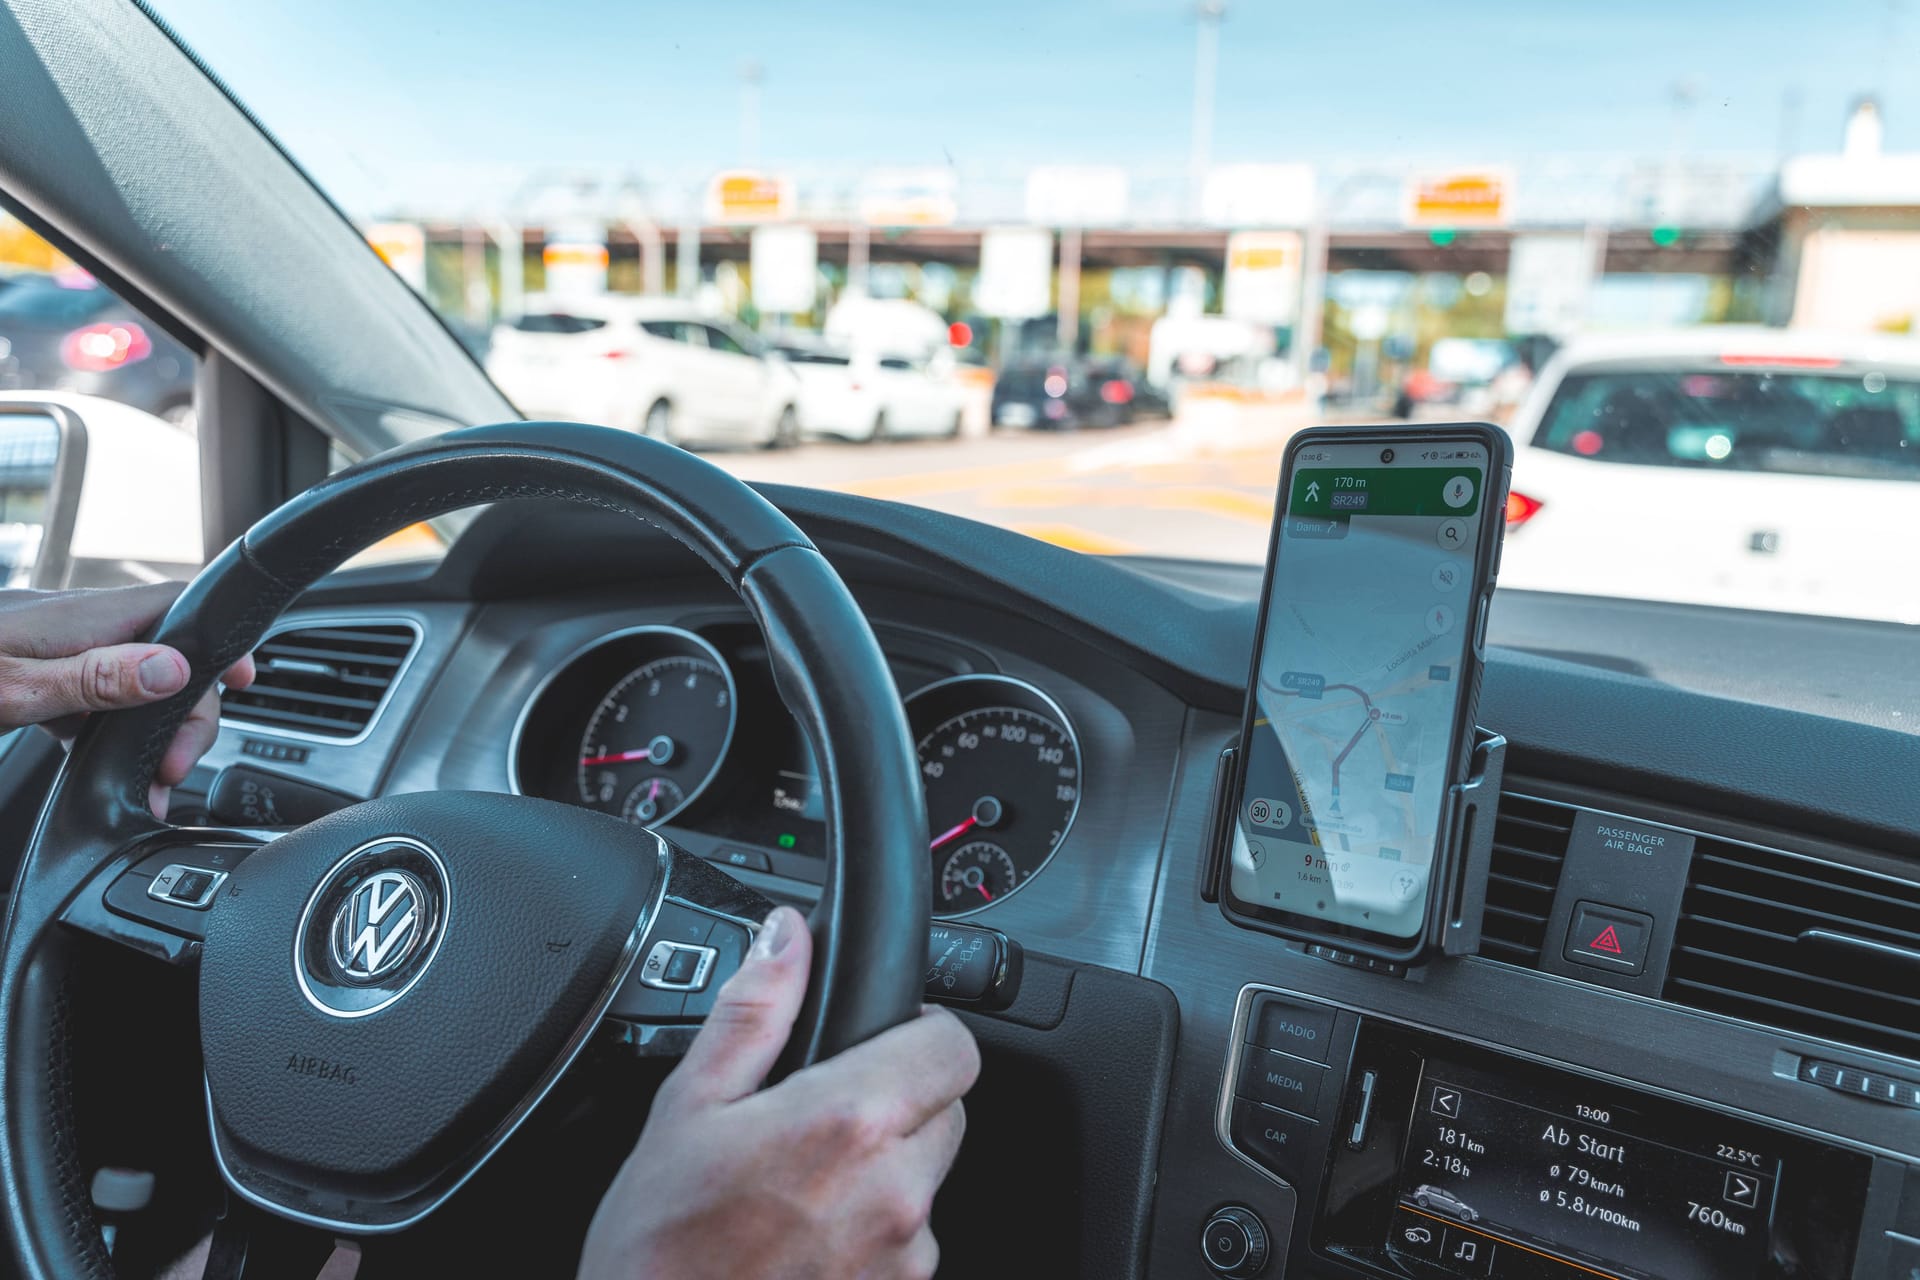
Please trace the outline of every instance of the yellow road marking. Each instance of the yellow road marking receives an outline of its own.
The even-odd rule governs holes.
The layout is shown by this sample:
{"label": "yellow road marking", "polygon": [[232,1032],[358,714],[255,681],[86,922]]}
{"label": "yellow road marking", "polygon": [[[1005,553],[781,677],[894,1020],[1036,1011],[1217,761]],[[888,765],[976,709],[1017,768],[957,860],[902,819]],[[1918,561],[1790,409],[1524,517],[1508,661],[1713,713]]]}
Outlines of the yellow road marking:
{"label": "yellow road marking", "polygon": [[1198,511],[1265,527],[1271,523],[1273,510],[1272,499],[1264,494],[1252,494],[1224,488],[1182,486],[1155,488],[1101,487],[1054,484],[1037,484],[985,490],[978,496],[983,507],[1010,508],[1091,507]]}
{"label": "yellow road marking", "polygon": [[844,492],[861,496],[892,499],[909,499],[935,493],[965,490],[994,484],[1047,478],[1064,473],[1068,465],[1067,457],[1056,457],[1007,463],[916,472],[856,481],[837,487]]}
{"label": "yellow road marking", "polygon": [[1008,526],[1016,532],[1072,550],[1089,554],[1106,555],[1132,554],[1140,549],[1134,545],[1072,524],[1016,524]]}

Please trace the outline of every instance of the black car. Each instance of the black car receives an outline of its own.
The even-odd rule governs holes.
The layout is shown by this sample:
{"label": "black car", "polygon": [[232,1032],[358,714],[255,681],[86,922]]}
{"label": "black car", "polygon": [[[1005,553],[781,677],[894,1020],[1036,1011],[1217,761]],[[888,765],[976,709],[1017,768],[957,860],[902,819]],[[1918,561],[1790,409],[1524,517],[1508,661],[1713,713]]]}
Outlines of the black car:
{"label": "black car", "polygon": [[192,423],[194,359],[187,349],[87,274],[77,272],[17,277],[0,295],[0,390],[63,390],[111,398],[183,426]]}
{"label": "black car", "polygon": [[1098,365],[1056,363],[1008,368],[1002,372],[995,385],[991,417],[995,426],[1023,428],[1064,429],[1121,426],[1134,420],[1133,383],[1100,374]]}

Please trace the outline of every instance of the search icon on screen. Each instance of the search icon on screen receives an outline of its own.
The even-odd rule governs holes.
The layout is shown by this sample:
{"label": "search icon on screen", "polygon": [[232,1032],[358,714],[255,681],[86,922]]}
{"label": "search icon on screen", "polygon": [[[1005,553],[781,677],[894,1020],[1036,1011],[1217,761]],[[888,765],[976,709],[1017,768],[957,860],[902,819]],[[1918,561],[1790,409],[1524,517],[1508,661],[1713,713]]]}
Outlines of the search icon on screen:
{"label": "search icon on screen", "polygon": [[1445,550],[1462,550],[1467,546],[1468,528],[1464,521],[1457,519],[1447,519],[1438,526],[1436,536],[1438,544]]}

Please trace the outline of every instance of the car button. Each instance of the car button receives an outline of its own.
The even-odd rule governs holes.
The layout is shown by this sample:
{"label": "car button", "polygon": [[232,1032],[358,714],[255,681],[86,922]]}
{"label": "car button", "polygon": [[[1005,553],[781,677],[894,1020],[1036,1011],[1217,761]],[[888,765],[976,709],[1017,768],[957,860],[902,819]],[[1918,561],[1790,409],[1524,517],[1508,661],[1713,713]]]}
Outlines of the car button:
{"label": "car button", "polygon": [[1315,1157],[1317,1126],[1313,1121],[1242,1098],[1234,1101],[1229,1132],[1235,1146],[1264,1167],[1291,1182],[1299,1182],[1311,1168]]}
{"label": "car button", "polygon": [[1249,1042],[1314,1061],[1324,1062],[1328,1059],[1336,1011],[1326,1006],[1312,1005],[1271,997],[1262,997],[1255,1005],[1247,1036]]}
{"label": "car button", "polygon": [[1242,1059],[1237,1091],[1241,1096],[1311,1117],[1316,1111],[1325,1068],[1255,1045],[1248,1047]]}
{"label": "car button", "polygon": [[1565,958],[1575,963],[1637,975],[1644,970],[1653,921],[1649,915],[1603,904],[1584,901],[1577,904],[1570,923],[1564,949]]}
{"label": "car button", "polygon": [[756,850],[731,847],[723,847],[708,856],[710,860],[726,866],[754,871],[767,872],[771,870],[771,859],[767,853]]}
{"label": "car button", "polygon": [[641,983],[662,990],[696,992],[704,989],[718,954],[714,947],[661,940],[653,945],[640,968]]}

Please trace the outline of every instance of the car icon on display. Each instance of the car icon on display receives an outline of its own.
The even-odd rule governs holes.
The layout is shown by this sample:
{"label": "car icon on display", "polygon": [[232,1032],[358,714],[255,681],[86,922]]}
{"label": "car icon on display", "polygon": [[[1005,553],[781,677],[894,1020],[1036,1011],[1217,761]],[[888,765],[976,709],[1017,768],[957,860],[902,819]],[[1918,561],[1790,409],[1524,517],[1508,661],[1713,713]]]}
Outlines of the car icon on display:
{"label": "car icon on display", "polygon": [[1432,1209],[1452,1216],[1464,1222],[1478,1221],[1480,1216],[1477,1211],[1449,1191],[1429,1184],[1422,1184],[1413,1191],[1412,1199],[1415,1205],[1423,1209]]}
{"label": "car icon on display", "polygon": [[1430,1243],[1433,1238],[1432,1232],[1429,1228],[1422,1226],[1404,1228],[1404,1238],[1409,1244],[1422,1245]]}

